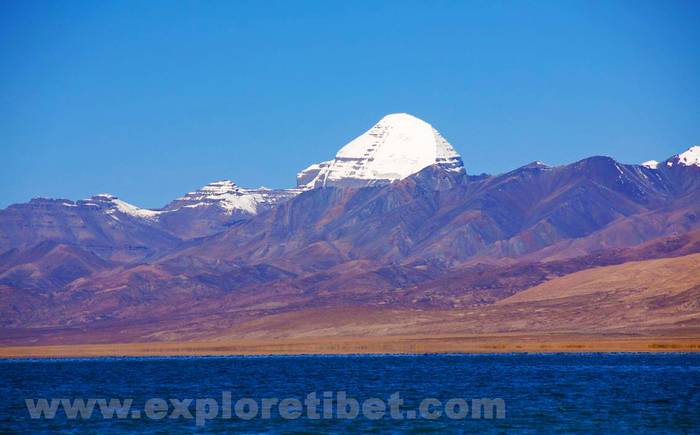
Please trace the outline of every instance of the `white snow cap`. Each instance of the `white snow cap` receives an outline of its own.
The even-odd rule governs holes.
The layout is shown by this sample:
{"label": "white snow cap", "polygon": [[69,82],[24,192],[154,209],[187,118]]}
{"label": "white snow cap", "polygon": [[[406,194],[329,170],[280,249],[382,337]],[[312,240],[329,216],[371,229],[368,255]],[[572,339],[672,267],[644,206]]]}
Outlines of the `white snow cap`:
{"label": "white snow cap", "polygon": [[192,208],[214,206],[218,206],[230,214],[238,212],[253,215],[257,213],[263,208],[271,206],[288,199],[299,193],[298,189],[283,189],[273,190],[263,187],[256,189],[249,189],[240,187],[230,180],[220,180],[209,184],[194,192],[190,192],[174,201],[165,208],[170,211],[182,208]]}
{"label": "white snow cap", "polygon": [[83,205],[92,206],[99,205],[95,203],[100,203],[107,206],[106,213],[118,220],[114,215],[115,210],[122,213],[133,217],[151,220],[157,219],[158,215],[162,213],[161,211],[146,209],[135,206],[120,199],[115,195],[108,193],[101,193],[81,202]]}
{"label": "white snow cap", "polygon": [[312,165],[298,174],[298,186],[306,188],[310,188],[333,185],[346,186],[363,186],[402,179],[431,165],[438,164],[449,170],[457,172],[465,171],[461,157],[447,141],[427,122],[405,113],[398,113],[385,116],[369,130],[340,149],[333,160]]}
{"label": "white snow cap", "polygon": [[[695,146],[692,146],[682,153],[674,155],[663,162],[667,167],[673,167],[674,165],[683,166],[696,166],[700,167],[700,144]],[[656,169],[662,164],[654,160],[651,160],[641,163],[641,166],[652,169]]]}
{"label": "white snow cap", "polygon": [[679,164],[686,166],[700,166],[700,146],[695,145],[691,147],[686,151],[682,153],[677,156]]}

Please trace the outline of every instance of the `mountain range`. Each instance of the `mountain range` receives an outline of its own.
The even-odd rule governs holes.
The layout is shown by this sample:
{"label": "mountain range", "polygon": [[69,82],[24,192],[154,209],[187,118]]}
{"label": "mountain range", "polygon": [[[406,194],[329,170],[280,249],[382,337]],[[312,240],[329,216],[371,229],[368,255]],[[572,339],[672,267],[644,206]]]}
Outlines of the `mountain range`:
{"label": "mountain range", "polygon": [[[297,186],[287,189],[243,188],[228,180],[215,181],[156,210],[139,208],[107,193],[80,200],[38,198],[0,210],[0,343],[9,344],[116,342],[204,339],[223,337],[277,337],[417,333],[463,333],[541,330],[557,332],[621,331],[627,333],[695,330],[699,325],[700,253],[700,145],[660,162],[622,164],[609,157],[595,156],[558,167],[535,162],[499,175],[471,175],[453,146],[431,125],[408,114],[391,114],[339,150],[333,159],[311,165],[297,174]],[[610,276],[625,276],[625,288],[610,284]],[[648,269],[647,281],[633,284]]]}

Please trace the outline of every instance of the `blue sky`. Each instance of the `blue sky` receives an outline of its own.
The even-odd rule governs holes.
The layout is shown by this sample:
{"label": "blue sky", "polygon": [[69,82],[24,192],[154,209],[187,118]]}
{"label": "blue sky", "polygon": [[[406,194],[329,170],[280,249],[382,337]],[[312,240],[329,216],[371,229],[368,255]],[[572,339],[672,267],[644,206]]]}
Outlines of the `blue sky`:
{"label": "blue sky", "polygon": [[244,186],[292,187],[296,172],[311,163],[331,158],[337,149],[389,112],[409,112],[435,125],[462,155],[469,173],[506,171],[536,159],[558,165],[600,153],[631,163],[664,158],[700,142],[700,1],[556,1],[400,1],[316,2],[224,1],[220,2],[130,1],[5,1],[0,6],[0,207],[42,196],[78,199],[108,191],[140,206],[155,207],[211,181],[227,177]]}

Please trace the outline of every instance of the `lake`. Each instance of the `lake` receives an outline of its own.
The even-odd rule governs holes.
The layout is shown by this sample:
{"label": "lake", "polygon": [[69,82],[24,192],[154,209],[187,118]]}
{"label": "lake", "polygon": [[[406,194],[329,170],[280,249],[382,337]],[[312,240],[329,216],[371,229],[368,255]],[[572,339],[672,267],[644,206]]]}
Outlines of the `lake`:
{"label": "lake", "polygon": [[[426,355],[115,358],[48,360],[0,360],[1,386],[0,431],[21,432],[47,431],[116,433],[131,432],[217,432],[234,431],[246,433],[311,432],[343,433],[354,432],[398,433],[406,431],[485,432],[539,432],[543,431],[590,432],[700,432],[700,354],[508,354],[504,355]],[[47,418],[53,404],[55,416]]]}

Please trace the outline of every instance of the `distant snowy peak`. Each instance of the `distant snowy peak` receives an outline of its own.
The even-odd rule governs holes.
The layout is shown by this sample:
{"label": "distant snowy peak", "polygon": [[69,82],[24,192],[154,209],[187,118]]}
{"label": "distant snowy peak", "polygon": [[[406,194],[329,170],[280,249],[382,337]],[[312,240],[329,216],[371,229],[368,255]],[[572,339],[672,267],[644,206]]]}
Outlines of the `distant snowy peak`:
{"label": "distant snowy peak", "polygon": [[437,164],[450,171],[464,172],[462,158],[447,141],[429,124],[409,114],[399,113],[387,115],[366,132],[341,148],[336,155],[334,160],[314,164],[300,172],[297,177],[297,185],[305,189],[326,186],[364,186],[389,182],[402,179],[429,166]]}
{"label": "distant snowy peak", "polygon": [[172,202],[162,209],[156,210],[140,208],[124,201],[109,193],[102,193],[87,199],[77,201],[61,200],[60,206],[69,208],[93,210],[97,212],[104,213],[116,221],[123,219],[124,215],[151,223],[161,222],[180,211],[195,210],[217,210],[217,213],[251,216],[287,200],[300,193],[301,189],[281,189],[277,190],[264,188],[252,189],[241,188],[229,180],[221,180],[207,185],[195,191],[188,193]]}
{"label": "distant snowy peak", "polygon": [[221,180],[209,184],[195,191],[190,192],[167,205],[163,210],[172,211],[187,208],[195,208],[216,206],[229,214],[239,213],[243,214],[254,215],[281,202],[288,200],[299,193],[299,189],[269,189],[262,187],[255,189],[247,189],[238,186],[230,180]]}
{"label": "distant snowy peak", "polygon": [[85,200],[74,202],[76,203],[65,203],[62,205],[69,207],[79,206],[96,207],[104,209],[107,214],[112,216],[115,220],[119,220],[115,214],[118,212],[136,218],[151,220],[156,220],[162,212],[154,210],[140,208],[121,200],[117,196],[107,193],[102,193]]}
{"label": "distant snowy peak", "polygon": [[676,155],[672,157],[666,161],[666,165],[670,167],[675,165],[686,166],[700,166],[700,146],[693,146],[684,152]]}
{"label": "distant snowy peak", "polygon": [[650,169],[658,169],[664,166],[668,168],[679,166],[683,167],[694,166],[700,167],[700,146],[696,145],[691,147],[684,152],[675,155],[667,159],[663,162],[659,162],[655,160],[649,160],[641,163],[641,166]]}

